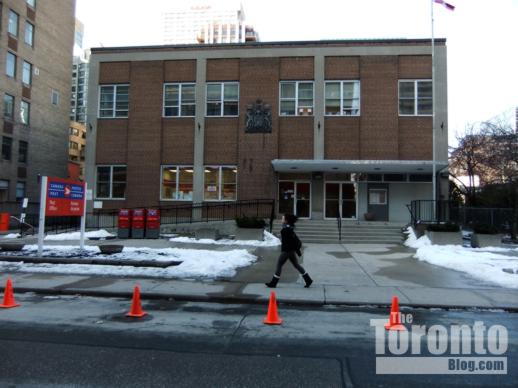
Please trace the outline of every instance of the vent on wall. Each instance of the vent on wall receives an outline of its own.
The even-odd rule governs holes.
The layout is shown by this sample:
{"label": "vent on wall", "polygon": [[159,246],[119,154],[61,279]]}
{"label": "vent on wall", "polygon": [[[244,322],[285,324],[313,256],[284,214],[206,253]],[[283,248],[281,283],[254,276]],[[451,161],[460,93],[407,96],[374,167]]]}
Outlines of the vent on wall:
{"label": "vent on wall", "polygon": [[40,72],[40,71],[38,67],[35,67],[34,70],[34,75],[39,76]]}

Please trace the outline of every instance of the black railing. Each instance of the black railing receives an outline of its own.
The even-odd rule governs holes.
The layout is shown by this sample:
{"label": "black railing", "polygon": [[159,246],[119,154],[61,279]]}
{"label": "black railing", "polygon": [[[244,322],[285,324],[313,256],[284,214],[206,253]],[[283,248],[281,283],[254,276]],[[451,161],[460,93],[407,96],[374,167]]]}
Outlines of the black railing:
{"label": "black railing", "polygon": [[341,241],[342,227],[342,219],[340,214],[338,214],[337,217],[337,225],[338,229],[339,241]]}
{"label": "black railing", "polygon": [[490,225],[502,232],[508,231],[513,222],[513,209],[509,208],[488,208],[468,207],[460,206],[455,202],[444,200],[432,201],[434,200],[413,200],[407,207],[411,216],[411,221],[414,226],[417,222],[426,223],[443,223],[450,222],[465,226],[478,225]]}
{"label": "black railing", "polygon": [[[238,217],[244,216],[261,218],[269,221],[270,233],[273,227],[273,221],[275,217],[275,201],[272,199],[260,199],[258,200],[243,200],[241,201],[187,204],[156,207],[148,207],[160,210],[161,218],[161,225],[173,225],[185,223],[214,222],[232,220]],[[113,209],[111,210],[96,210],[86,215],[86,228],[91,229],[117,228],[119,209]],[[50,232],[55,231],[59,231],[78,230],[80,221],[79,217],[47,217],[45,230]],[[27,215],[26,222],[36,227],[38,226],[38,214]]]}

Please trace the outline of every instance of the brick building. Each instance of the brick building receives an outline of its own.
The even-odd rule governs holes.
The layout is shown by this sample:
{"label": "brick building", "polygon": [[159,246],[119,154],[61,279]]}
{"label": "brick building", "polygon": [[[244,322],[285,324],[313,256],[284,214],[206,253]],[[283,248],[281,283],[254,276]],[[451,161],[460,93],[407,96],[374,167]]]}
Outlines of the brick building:
{"label": "brick building", "polygon": [[[88,111],[87,179],[96,199],[103,209],[126,207],[168,205],[175,203],[275,198],[278,213],[293,212],[302,217],[315,219],[334,218],[340,213],[344,218],[363,219],[365,213],[372,213],[377,220],[408,221],[409,214],[405,206],[411,199],[432,199],[432,69],[430,40],[393,40],[290,42],[189,46],[171,46],[104,48],[93,49],[91,58]],[[435,44],[436,164],[438,173],[447,166],[447,111],[446,42],[439,38]],[[447,195],[447,184],[439,179],[438,198]]]}
{"label": "brick building", "polygon": [[15,202],[26,196],[33,202],[39,202],[38,175],[66,177],[70,95],[72,60],[72,50],[74,38],[74,23],[75,1],[65,0],[42,1],[32,0],[2,0],[0,4],[0,62],[2,66],[0,73],[0,96],[3,108],[0,117],[0,126],[2,141],[2,156],[0,163],[0,205],[3,211],[17,211],[19,207]]}

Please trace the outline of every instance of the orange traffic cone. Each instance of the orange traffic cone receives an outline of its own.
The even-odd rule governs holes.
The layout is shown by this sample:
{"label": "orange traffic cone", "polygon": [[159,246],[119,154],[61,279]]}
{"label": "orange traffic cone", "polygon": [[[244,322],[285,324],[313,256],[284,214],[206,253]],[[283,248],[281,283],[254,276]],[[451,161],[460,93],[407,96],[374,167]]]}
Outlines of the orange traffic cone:
{"label": "orange traffic cone", "polygon": [[13,292],[12,283],[10,278],[8,278],[6,282],[6,286],[5,286],[3,302],[0,306],[0,308],[11,308],[21,306],[15,302]]}
{"label": "orange traffic cone", "polygon": [[131,310],[125,315],[128,317],[142,317],[148,314],[142,310],[140,298],[140,290],[138,284],[134,289],[133,297],[132,301]]}
{"label": "orange traffic cone", "polygon": [[275,292],[272,291],[270,297],[268,310],[267,315],[263,321],[264,324],[276,325],[280,325],[282,322],[278,314],[276,298]]}
{"label": "orange traffic cone", "polygon": [[405,331],[406,329],[401,323],[401,316],[399,308],[398,297],[393,295],[391,310],[389,318],[389,322],[385,325],[385,329],[390,330],[394,330]]}

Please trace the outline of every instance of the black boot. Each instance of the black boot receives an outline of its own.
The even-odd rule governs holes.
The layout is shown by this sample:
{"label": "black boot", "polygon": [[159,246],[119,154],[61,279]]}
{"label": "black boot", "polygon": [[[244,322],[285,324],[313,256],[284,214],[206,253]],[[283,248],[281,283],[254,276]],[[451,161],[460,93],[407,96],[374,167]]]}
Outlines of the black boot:
{"label": "black boot", "polygon": [[313,282],[313,281],[307,272],[301,276],[303,277],[303,278],[305,282],[305,288],[309,288]]}
{"label": "black boot", "polygon": [[276,288],[276,286],[280,278],[275,275],[274,275],[269,283],[265,283],[266,286],[270,288]]}

